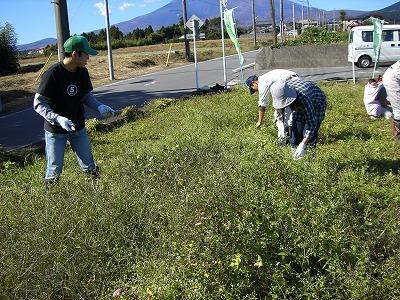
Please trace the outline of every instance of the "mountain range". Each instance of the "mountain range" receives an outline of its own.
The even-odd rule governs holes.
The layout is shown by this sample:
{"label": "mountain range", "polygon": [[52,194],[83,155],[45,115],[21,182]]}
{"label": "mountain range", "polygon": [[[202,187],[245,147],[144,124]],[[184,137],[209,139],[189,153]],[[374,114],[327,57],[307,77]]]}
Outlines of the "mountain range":
{"label": "mountain range", "polygon": [[387,21],[391,23],[391,24],[395,24],[400,21],[400,14],[399,16],[400,8],[400,1],[396,3],[383,9],[369,12],[367,14],[363,14],[358,18],[362,19],[366,17],[368,17],[368,15],[375,14],[383,16],[385,21]]}
{"label": "mountain range", "polygon": [[[167,26],[179,22],[182,12],[182,0],[172,0],[168,4],[150,13],[134,18],[130,20],[114,24],[121,31],[126,34],[137,28],[144,28],[150,25],[156,30],[163,26]],[[220,16],[219,1],[211,0],[187,0],[187,14],[189,19],[195,13],[199,18],[204,20]],[[235,8],[235,17],[239,26],[250,26],[252,23],[252,12],[251,1],[237,0],[229,0],[229,8]],[[269,2],[265,0],[255,0],[255,12],[258,20],[270,20],[270,15]],[[399,2],[386,8],[373,12],[381,15],[388,20],[395,20],[400,10],[400,0]],[[339,10],[327,11],[318,9],[314,7],[310,7],[310,19],[317,19],[318,12],[324,12],[326,19],[330,20],[334,19],[339,20]],[[51,38],[28,44],[17,46],[18,50],[25,50],[42,48],[49,44],[55,44],[56,40]],[[293,4],[292,0],[283,0],[284,20],[289,22],[292,20]],[[345,10],[347,19],[349,17],[360,18],[372,13],[363,11],[353,10]],[[295,7],[295,18],[300,20],[302,7],[299,3],[294,3]],[[279,22],[280,11],[279,2],[275,0],[275,14],[277,22]],[[303,7],[304,18],[307,19],[307,7]]]}
{"label": "mountain range", "polygon": [[[125,34],[136,28],[145,28],[150,24],[155,30],[161,27],[173,24],[178,23],[182,14],[182,0],[172,0],[170,3],[148,14],[123,22],[114,24]],[[194,14],[203,20],[207,18],[220,17],[220,12],[219,1],[203,0],[187,0],[187,12],[188,18]],[[235,8],[235,17],[239,26],[250,26],[252,23],[252,10],[251,1],[235,0],[229,0],[229,8]],[[270,15],[269,2],[264,0],[255,0],[255,12],[259,20],[270,20]],[[292,21],[293,7],[293,2],[289,0],[284,0],[284,21]],[[339,11],[325,11],[326,18],[330,19],[339,18]],[[296,19],[301,19],[301,5],[295,2],[295,15]],[[357,16],[366,12],[364,11],[346,10],[347,16]],[[310,6],[310,18],[316,18],[318,11],[324,11]],[[278,2],[275,0],[275,14],[277,21],[280,15]],[[304,6],[304,18],[306,18],[307,10]]]}
{"label": "mountain range", "polygon": [[41,40],[27,44],[19,45],[17,47],[18,51],[25,51],[39,49],[43,48],[48,45],[52,45],[57,43],[57,39],[55,38],[46,38]]}

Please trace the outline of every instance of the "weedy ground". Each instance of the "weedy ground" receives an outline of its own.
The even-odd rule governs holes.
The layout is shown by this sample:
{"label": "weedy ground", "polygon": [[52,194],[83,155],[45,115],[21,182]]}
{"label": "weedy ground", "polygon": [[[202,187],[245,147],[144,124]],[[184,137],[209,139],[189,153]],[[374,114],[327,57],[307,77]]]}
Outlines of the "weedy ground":
{"label": "weedy ground", "polygon": [[0,299],[111,299],[114,291],[121,292],[120,299],[400,299],[400,247],[399,144],[391,139],[389,120],[370,121],[365,113],[362,101],[363,86],[340,83],[321,84],[329,102],[326,118],[320,131],[320,140],[315,157],[297,161],[291,159],[289,148],[276,146],[276,133],[269,108],[266,124],[256,131],[257,100],[241,88],[225,93],[192,97],[179,100],[168,106],[157,107],[155,102],[145,117],[105,133],[91,131],[94,154],[102,171],[100,181],[94,182],[81,174],[72,151],[67,151],[64,172],[60,181],[46,192],[41,177],[44,171],[45,159],[39,155],[23,168],[5,161],[0,176]]}

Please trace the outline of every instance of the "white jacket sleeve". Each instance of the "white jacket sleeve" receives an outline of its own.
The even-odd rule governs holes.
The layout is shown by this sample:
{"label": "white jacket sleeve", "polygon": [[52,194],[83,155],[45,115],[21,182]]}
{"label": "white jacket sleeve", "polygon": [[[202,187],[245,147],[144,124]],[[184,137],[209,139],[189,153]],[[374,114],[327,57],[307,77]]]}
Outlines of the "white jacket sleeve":
{"label": "white jacket sleeve", "polygon": [[45,119],[51,124],[53,125],[58,124],[56,120],[59,115],[53,111],[53,109],[48,105],[49,100],[50,99],[38,93],[36,93],[34,99],[33,107],[35,111]]}

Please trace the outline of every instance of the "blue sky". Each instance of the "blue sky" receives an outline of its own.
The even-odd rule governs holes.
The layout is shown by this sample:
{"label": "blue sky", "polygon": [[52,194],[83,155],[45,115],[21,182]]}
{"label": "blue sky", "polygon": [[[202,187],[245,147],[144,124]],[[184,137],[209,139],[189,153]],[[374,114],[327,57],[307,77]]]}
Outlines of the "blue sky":
{"label": "blue sky", "polygon": [[[18,37],[18,44],[25,44],[49,37],[56,37],[54,10],[54,4],[49,0],[0,0],[0,24],[3,25],[6,21],[12,24]],[[105,26],[105,17],[102,15],[104,0],[67,0],[70,29],[71,34],[80,33],[102,28]],[[169,3],[172,0],[108,0],[110,12],[110,23],[113,24],[131,19],[155,10]],[[338,9],[348,9],[363,10],[367,11],[380,9],[391,5],[399,1],[397,0],[318,0],[310,0],[310,4],[314,7],[327,10]],[[249,2],[252,0],[241,0],[244,2]],[[275,0],[277,6],[280,0]],[[217,0],[208,0],[213,1],[219,2]]]}

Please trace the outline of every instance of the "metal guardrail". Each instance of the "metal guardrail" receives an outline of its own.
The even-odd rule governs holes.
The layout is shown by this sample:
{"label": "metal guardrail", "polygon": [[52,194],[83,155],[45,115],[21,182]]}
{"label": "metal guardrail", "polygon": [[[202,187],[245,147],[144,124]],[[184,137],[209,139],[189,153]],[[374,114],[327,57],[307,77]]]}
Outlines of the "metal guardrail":
{"label": "metal guardrail", "polygon": [[254,66],[255,65],[255,61],[254,63],[251,63],[247,65],[241,67],[233,70],[231,71],[234,73],[240,72],[242,70],[250,68]]}

